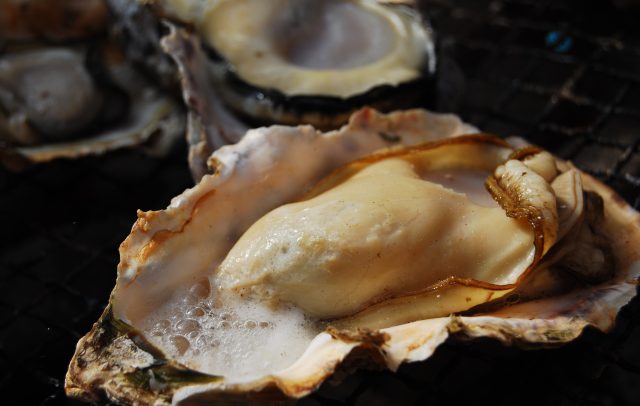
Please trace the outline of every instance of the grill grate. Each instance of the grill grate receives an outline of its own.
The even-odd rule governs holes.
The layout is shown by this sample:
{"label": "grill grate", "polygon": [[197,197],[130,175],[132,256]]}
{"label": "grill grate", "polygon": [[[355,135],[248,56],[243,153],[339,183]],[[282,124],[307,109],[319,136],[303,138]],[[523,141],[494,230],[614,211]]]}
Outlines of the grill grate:
{"label": "grill grate", "polygon": [[[446,66],[446,75],[465,77],[464,91],[454,110],[484,130],[502,135],[519,134],[567,159],[614,187],[628,201],[640,209],[640,31],[633,28],[636,12],[615,9],[608,1],[460,0],[455,1],[434,0],[425,2],[438,35],[442,54],[458,63]],[[167,159],[149,158],[136,151],[120,151],[98,158],[53,162],[17,175],[0,170],[0,293],[0,391],[6,404],[77,405],[65,397],[62,389],[65,369],[78,340],[99,316],[114,284],[118,245],[128,233],[139,207],[146,210],[166,207],[170,198],[190,185],[183,144]],[[503,404],[635,404],[640,397],[640,313],[637,300],[621,312],[616,329],[607,336],[591,330],[575,342],[558,349],[526,351],[501,346],[489,340],[444,344],[429,361],[402,366],[397,374],[381,371],[361,371],[348,376],[340,386],[326,384],[315,394],[299,402],[304,405],[329,404],[387,404],[467,401]]]}

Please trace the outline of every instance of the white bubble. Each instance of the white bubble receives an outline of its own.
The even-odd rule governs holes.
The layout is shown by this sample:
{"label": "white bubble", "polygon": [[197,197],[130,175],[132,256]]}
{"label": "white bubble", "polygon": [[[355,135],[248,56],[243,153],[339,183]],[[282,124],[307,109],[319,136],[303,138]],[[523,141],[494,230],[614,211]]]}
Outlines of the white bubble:
{"label": "white bubble", "polygon": [[203,308],[199,307],[195,307],[193,308],[188,310],[187,312],[187,316],[195,318],[199,318],[204,316],[205,314],[205,312]]}
{"label": "white bubble", "polygon": [[208,346],[210,340],[209,336],[204,335],[200,335],[196,340],[195,342],[195,346],[199,348],[204,348]]}
{"label": "white bubble", "polygon": [[178,335],[176,336],[171,337],[171,342],[179,355],[183,355],[188,350],[190,346],[189,342],[185,337]]}
{"label": "white bubble", "polygon": [[200,326],[198,322],[196,320],[190,319],[186,319],[179,321],[176,325],[176,330],[181,333],[186,334],[200,330]]}
{"label": "white bubble", "polygon": [[162,320],[157,321],[153,326],[154,329],[161,330],[166,330],[170,328],[171,327],[171,323],[170,321],[166,319],[162,319]]}
{"label": "white bubble", "polygon": [[209,297],[211,291],[211,287],[208,278],[204,278],[190,288],[189,293],[194,296],[203,299]]}
{"label": "white bubble", "polygon": [[200,300],[201,299],[197,296],[193,294],[187,294],[183,299],[183,304],[190,307],[190,306],[194,306],[198,304]]}

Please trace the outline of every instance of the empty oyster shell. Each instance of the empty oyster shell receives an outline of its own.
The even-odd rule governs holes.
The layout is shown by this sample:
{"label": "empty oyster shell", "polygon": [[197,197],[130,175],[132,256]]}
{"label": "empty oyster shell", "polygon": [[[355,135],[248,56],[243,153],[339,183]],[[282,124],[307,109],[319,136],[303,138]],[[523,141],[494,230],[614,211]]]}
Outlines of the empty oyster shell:
{"label": "empty oyster shell", "polygon": [[[57,158],[71,158],[89,154],[99,154],[111,149],[140,144],[146,141],[150,152],[163,153],[181,133],[184,125],[184,113],[175,101],[163,94],[138,71],[125,56],[116,35],[110,29],[107,6],[102,0],[82,2],[63,0],[49,2],[35,1],[9,1],[3,3],[2,33],[8,41],[0,59],[0,159],[5,165],[18,169],[30,162],[42,162]],[[65,23],[70,16],[74,17],[74,24]]]}
{"label": "empty oyster shell", "polygon": [[[79,342],[67,376],[66,393],[91,401],[104,397],[131,404],[176,404],[237,397],[262,399],[279,394],[298,398],[317,388],[350,353],[368,354],[370,360],[395,370],[402,363],[427,359],[447,337],[493,337],[505,342],[532,345],[556,345],[575,339],[587,325],[609,330],[618,310],[634,296],[640,272],[640,216],[603,184],[536,147],[516,149],[500,139],[486,135],[463,135],[476,131],[455,118],[418,110],[382,115],[366,108],[353,116],[345,128],[324,134],[308,126],[263,128],[250,131],[238,144],[220,149],[210,157],[217,172],[174,199],[166,210],[142,213],[121,248],[118,278],[107,310],[89,334]],[[489,195],[482,188],[485,177]]]}

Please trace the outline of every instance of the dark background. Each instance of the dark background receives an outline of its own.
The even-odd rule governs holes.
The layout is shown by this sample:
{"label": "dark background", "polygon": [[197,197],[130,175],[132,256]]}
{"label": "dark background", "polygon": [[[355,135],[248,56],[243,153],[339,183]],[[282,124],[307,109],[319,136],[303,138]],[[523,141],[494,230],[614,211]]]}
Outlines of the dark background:
{"label": "dark background", "polygon": [[[425,2],[437,33],[441,59],[441,79],[446,85],[440,96],[440,108],[454,111],[482,129],[503,136],[519,134],[561,156],[615,188],[636,210],[640,205],[640,14],[631,2],[594,1],[470,0]],[[77,341],[99,317],[115,281],[119,243],[126,237],[136,217],[136,209],[148,210],[165,208],[172,197],[191,185],[185,157],[183,142],[165,159],[150,158],[135,150],[113,152],[102,157],[52,162],[17,174],[0,170],[0,405],[77,405],[63,394],[63,377]],[[620,312],[616,328],[607,335],[589,330],[578,340],[561,348],[529,351],[504,347],[489,340],[444,344],[428,361],[403,366],[397,374],[381,371],[361,371],[350,376],[338,387],[326,383],[316,394],[302,400],[300,404],[421,404],[492,403],[496,405],[640,405],[640,311],[637,299]]]}

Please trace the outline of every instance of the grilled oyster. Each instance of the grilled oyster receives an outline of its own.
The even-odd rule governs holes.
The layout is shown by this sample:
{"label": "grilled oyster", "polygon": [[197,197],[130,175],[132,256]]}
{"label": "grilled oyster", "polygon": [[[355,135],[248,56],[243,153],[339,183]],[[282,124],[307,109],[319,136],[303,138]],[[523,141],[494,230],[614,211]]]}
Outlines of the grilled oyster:
{"label": "grilled oyster", "polygon": [[389,108],[391,98],[403,98],[394,102],[397,107],[408,106],[425,92],[424,80],[435,73],[435,59],[430,30],[412,8],[370,0],[334,0],[328,1],[286,0],[255,0],[200,2],[163,0],[152,2],[164,16],[193,25],[201,38],[209,56],[207,65],[218,94],[229,108],[254,122],[291,124],[308,123],[320,128],[335,128],[346,121],[350,113],[364,103],[381,108]]}
{"label": "grilled oyster", "polygon": [[[431,30],[414,8],[392,2],[369,0],[342,0],[320,1],[298,0],[255,0],[198,2],[192,1],[158,0],[145,2],[161,17],[193,28],[167,38],[164,45],[166,51],[176,62],[181,72],[184,98],[192,113],[200,117],[203,109],[212,104],[213,123],[227,123],[207,127],[205,132],[192,131],[188,138],[193,147],[191,155],[203,162],[217,147],[235,142],[252,126],[266,124],[310,124],[320,129],[335,129],[346,122],[350,114],[365,105],[384,111],[431,105],[435,96],[435,80],[436,60]],[[119,14],[143,16],[145,12],[138,6],[119,2]],[[202,171],[193,164],[195,179],[199,180]]]}
{"label": "grilled oyster", "polygon": [[[162,94],[127,60],[115,35],[110,30],[107,8],[103,1],[80,2],[65,0],[46,2],[35,0],[28,2],[11,1],[2,3],[2,34],[7,40],[0,64],[0,154],[4,164],[17,168],[28,162],[40,162],[62,157],[70,158],[120,147],[139,144],[154,138],[153,143],[149,143],[150,151],[161,153],[180,135],[184,124],[183,113],[172,99]],[[74,16],[74,24],[64,23],[69,16]]]}
{"label": "grilled oyster", "polygon": [[514,148],[502,140],[488,135],[461,135],[476,131],[452,116],[435,115],[424,111],[399,112],[384,116],[368,109],[358,112],[342,130],[322,134],[309,126],[263,128],[250,131],[238,144],[222,148],[211,156],[217,172],[174,199],[166,210],[142,213],[120,249],[119,275],[109,307],[90,333],[80,341],[65,382],[68,394],[90,400],[106,397],[121,402],[137,404],[177,404],[235,397],[263,399],[278,393],[297,398],[315,389],[350,353],[370,354],[370,360],[394,369],[402,363],[426,359],[451,335],[473,337],[485,336],[528,345],[555,345],[575,339],[587,324],[605,330],[611,327],[617,311],[634,296],[640,272],[640,215],[620,200],[610,189],[573,167],[534,147]]}

